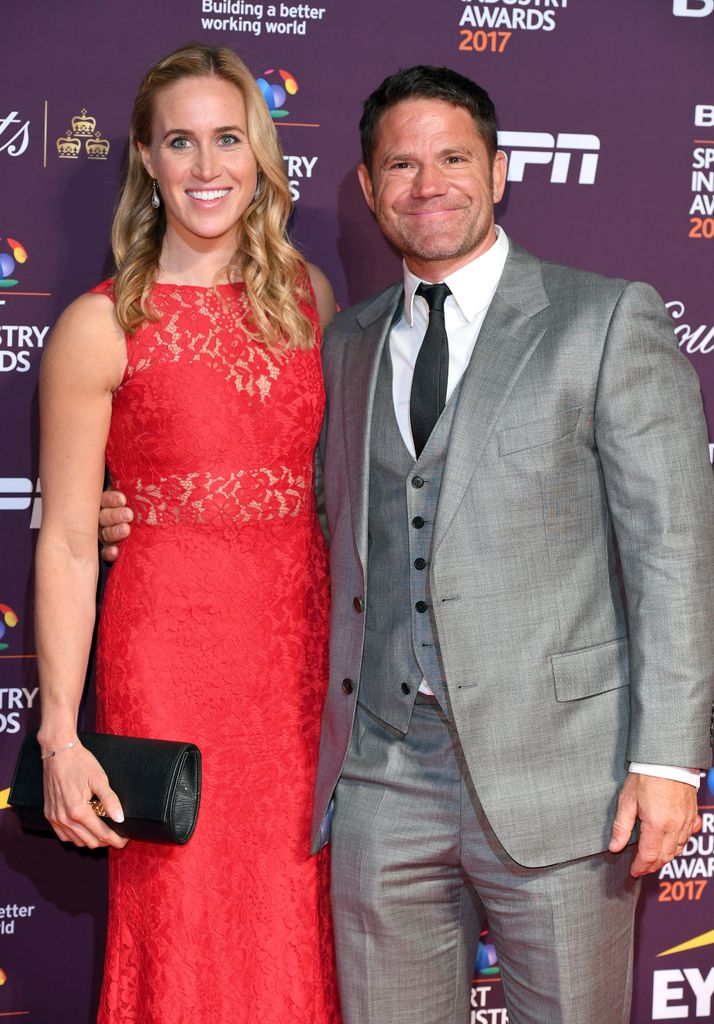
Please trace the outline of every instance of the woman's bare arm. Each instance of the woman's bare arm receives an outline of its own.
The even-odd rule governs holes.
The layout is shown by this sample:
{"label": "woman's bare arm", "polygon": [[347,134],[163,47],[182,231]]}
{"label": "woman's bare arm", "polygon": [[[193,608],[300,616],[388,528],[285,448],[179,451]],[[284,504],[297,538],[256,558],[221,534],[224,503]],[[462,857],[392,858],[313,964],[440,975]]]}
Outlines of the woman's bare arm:
{"label": "woman's bare arm", "polygon": [[45,760],[45,812],[60,838],[88,846],[108,845],[123,846],[126,842],[99,820],[87,803],[93,794],[100,798],[111,816],[121,818],[121,807],[96,759],[76,741],[77,715],[85,677],[94,624],[98,566],[96,516],[104,474],[104,456],[111,415],[112,392],[120,383],[126,362],[125,342],[110,302],[102,295],[86,295],[75,301],[60,317],[44,352],[40,377],[41,433],[40,475],[43,489],[43,518],[36,554],[36,630],[42,713],[39,741],[43,753],[57,752]]}

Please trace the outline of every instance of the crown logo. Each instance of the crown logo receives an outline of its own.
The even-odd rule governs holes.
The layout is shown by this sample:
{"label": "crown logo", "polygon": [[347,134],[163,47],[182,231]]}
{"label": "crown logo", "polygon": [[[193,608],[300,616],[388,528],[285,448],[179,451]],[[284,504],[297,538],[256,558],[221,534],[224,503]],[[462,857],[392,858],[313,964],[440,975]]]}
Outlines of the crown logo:
{"label": "crown logo", "polygon": [[81,140],[74,138],[68,132],[66,136],[56,139],[56,146],[60,158],[64,158],[77,159],[81,149]]}
{"label": "crown logo", "polygon": [[96,119],[87,113],[86,108],[82,108],[80,115],[73,117],[71,123],[72,129],[72,133],[77,136],[90,136],[95,132],[96,126]]}
{"label": "crown logo", "polygon": [[106,160],[110,150],[110,141],[102,137],[101,131],[97,129],[97,119],[88,113],[86,108],[82,108],[79,114],[71,117],[71,125],[65,136],[61,137],[56,140],[57,151],[60,158],[71,159],[78,159],[82,153],[83,149],[90,160]]}
{"label": "crown logo", "polygon": [[93,139],[86,139],[85,146],[89,159],[93,159],[106,160],[110,149],[110,142],[101,137],[101,133],[97,131]]}

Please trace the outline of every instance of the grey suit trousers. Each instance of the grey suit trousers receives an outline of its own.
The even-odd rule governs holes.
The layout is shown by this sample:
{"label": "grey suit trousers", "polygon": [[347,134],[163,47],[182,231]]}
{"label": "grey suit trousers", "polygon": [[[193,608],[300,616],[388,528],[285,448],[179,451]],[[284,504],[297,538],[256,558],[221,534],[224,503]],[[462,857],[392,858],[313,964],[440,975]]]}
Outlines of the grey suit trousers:
{"label": "grey suit trousers", "polygon": [[[639,884],[629,876],[633,848],[616,857],[605,853],[542,868],[524,868],[510,858],[490,828],[473,787],[454,728],[439,707],[417,704],[407,735],[397,732],[359,705],[348,758],[337,790],[333,825],[332,878],[335,935],[344,1024],[468,1024],[470,988],[480,928],[486,914],[500,965],[510,1024],[628,1024],[630,1011],[633,923]],[[573,828],[578,828],[577,807],[573,808]]]}

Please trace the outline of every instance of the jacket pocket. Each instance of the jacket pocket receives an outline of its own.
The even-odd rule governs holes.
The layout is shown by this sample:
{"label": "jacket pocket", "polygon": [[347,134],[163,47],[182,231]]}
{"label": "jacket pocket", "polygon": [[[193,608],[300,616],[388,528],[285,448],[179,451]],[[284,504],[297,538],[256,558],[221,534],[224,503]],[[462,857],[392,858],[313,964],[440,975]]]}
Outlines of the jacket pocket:
{"label": "jacket pocket", "polygon": [[554,443],[574,433],[581,411],[579,407],[564,410],[553,417],[519,425],[502,430],[497,434],[499,455],[503,456],[532,448]]}
{"label": "jacket pocket", "polygon": [[629,685],[628,637],[623,637],[615,640],[592,647],[550,656],[556,699],[560,703],[592,696]]}

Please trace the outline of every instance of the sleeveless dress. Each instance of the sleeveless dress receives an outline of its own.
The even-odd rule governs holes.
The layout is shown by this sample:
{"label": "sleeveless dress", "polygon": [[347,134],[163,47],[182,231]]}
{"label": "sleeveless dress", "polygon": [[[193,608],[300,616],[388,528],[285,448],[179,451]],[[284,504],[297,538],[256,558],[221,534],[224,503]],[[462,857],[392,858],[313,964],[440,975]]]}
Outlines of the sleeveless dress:
{"label": "sleeveless dress", "polygon": [[[126,494],[136,522],[110,574],[104,597],[97,653],[98,730],[196,742],[203,754],[203,792],[197,826],[187,846],[178,847],[132,842],[122,851],[110,851],[110,907],[100,1024],[340,1024],[332,949],[327,853],[309,857],[309,827],[322,704],[327,678],[328,574],[313,490],[313,456],[325,404],[318,347],[276,353],[245,338],[243,285],[208,287],[155,285],[151,298],[161,317],[127,338],[128,367],[115,395],[106,455],[114,486]],[[111,281],[93,289],[113,299]],[[303,308],[320,332],[312,302]]]}

